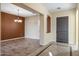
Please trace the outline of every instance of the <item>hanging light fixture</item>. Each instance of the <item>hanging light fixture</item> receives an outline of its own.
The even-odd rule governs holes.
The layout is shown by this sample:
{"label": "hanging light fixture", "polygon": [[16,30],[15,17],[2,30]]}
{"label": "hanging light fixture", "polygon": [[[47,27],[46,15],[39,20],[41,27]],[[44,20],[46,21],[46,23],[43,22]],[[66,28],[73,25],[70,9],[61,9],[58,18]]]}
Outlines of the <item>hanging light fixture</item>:
{"label": "hanging light fixture", "polygon": [[19,8],[18,10],[18,15],[17,19],[13,20],[15,21],[13,22],[22,23],[22,21],[19,17]]}

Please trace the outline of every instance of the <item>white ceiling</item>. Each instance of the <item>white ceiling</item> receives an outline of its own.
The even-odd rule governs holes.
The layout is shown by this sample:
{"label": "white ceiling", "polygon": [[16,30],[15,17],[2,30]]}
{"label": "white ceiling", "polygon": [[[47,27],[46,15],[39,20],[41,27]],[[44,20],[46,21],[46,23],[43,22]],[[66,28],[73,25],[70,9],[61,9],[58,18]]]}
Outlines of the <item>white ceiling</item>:
{"label": "white ceiling", "polygon": [[18,15],[18,8],[19,10],[19,16],[23,16],[23,17],[37,15],[35,14],[30,11],[24,9],[15,5],[8,3],[1,3],[1,11],[4,12],[15,15]]}
{"label": "white ceiling", "polygon": [[[43,5],[47,8],[49,12],[53,12],[60,11],[69,10],[75,8],[76,8],[76,3],[43,3]],[[62,9],[56,9],[60,7]]]}

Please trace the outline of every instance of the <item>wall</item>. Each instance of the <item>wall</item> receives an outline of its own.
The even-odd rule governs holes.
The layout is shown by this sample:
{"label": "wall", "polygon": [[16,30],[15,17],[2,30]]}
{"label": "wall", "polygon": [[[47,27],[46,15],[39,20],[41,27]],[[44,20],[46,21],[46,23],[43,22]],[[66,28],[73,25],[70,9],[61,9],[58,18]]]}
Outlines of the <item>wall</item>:
{"label": "wall", "polygon": [[36,39],[40,39],[40,20],[38,15],[36,16],[32,16],[26,17],[25,22],[25,37],[28,38]]}
{"label": "wall", "polygon": [[1,39],[1,3],[0,5],[0,41]]}
{"label": "wall", "polygon": [[76,18],[76,11],[77,10],[73,9],[68,11],[57,12],[52,14],[52,31],[53,35],[52,35],[53,37],[53,41],[56,41],[56,17],[68,16],[69,18],[69,30],[68,28],[69,32],[68,36],[69,34],[69,36],[68,40],[69,39],[68,43],[69,41],[69,44],[73,44],[73,46],[76,42],[75,37],[76,39],[76,32],[75,28],[76,24],[75,26]]}
{"label": "wall", "polygon": [[23,37],[24,35],[24,17],[20,17],[20,20],[21,18],[23,22],[22,23],[18,23],[14,22],[14,18],[15,20],[17,16],[9,14],[2,12],[1,15],[1,31],[2,29],[1,34],[1,40],[11,39],[14,38]]}
{"label": "wall", "polygon": [[[1,2],[0,4],[0,42],[1,40]],[[0,44],[0,56],[1,54],[1,42]]]}
{"label": "wall", "polygon": [[79,2],[78,4],[78,50],[79,48]]}
{"label": "wall", "polygon": [[0,13],[0,41],[1,39],[1,11]]}
{"label": "wall", "polygon": [[[0,42],[1,40],[1,11],[0,13]],[[1,42],[0,44],[0,56],[1,54]]]}
{"label": "wall", "polygon": [[76,13],[76,44],[78,50],[79,48],[79,4],[77,4]]}
{"label": "wall", "polygon": [[47,16],[45,16],[44,25],[44,45],[46,45],[48,43],[53,41],[53,37],[52,26],[52,15],[49,14],[51,18],[51,32],[49,33],[47,33]]}
{"label": "wall", "polygon": [[[41,31],[40,36],[41,40],[40,38],[40,43],[41,45],[45,45],[52,41],[53,41],[52,37],[53,39],[52,32],[51,33],[47,33],[47,16],[50,15],[50,18],[52,16],[44,6],[40,3],[25,3],[25,5],[40,13],[41,14],[42,14],[40,17],[40,29]],[[52,25],[52,22],[51,23]],[[52,26],[51,25],[51,27],[52,27]]]}

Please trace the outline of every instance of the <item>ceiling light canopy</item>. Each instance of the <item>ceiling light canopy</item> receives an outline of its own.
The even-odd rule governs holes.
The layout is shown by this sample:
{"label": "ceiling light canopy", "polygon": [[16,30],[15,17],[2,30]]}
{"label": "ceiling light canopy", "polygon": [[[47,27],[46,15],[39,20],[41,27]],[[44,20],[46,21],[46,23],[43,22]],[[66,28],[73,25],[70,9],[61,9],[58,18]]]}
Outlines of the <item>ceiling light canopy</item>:
{"label": "ceiling light canopy", "polygon": [[58,10],[62,9],[60,8],[62,7],[57,7]]}

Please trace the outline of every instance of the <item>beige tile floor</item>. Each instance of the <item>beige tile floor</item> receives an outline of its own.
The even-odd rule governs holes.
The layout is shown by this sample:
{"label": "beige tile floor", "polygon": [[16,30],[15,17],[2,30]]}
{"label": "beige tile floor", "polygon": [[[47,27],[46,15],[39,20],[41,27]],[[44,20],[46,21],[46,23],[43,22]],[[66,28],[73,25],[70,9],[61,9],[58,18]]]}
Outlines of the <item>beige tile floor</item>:
{"label": "beige tile floor", "polygon": [[79,56],[79,51],[77,50],[78,51],[73,50],[70,52],[70,46],[69,48],[68,44],[61,43],[57,43],[53,42],[51,46],[50,46],[46,49],[40,54],[38,55],[41,56],[50,56],[50,52],[52,55],[53,56],[70,56],[70,54],[72,51],[72,56]]}
{"label": "beige tile floor", "polygon": [[36,40],[30,39],[16,39],[18,40],[14,40],[3,42],[1,44],[1,55],[4,56],[26,56],[31,53],[35,51],[36,50],[41,47],[39,43],[39,40],[34,39]]}
{"label": "beige tile floor", "polygon": [[[40,46],[39,41],[40,40],[33,39],[35,40],[31,39],[26,39],[22,38],[24,39],[19,39],[10,41],[2,42],[1,45],[1,55],[4,56],[28,56],[30,54],[35,52],[36,50],[41,48],[41,47],[45,47],[44,46]],[[67,44],[61,43],[52,42],[52,45],[51,45],[41,53],[40,52],[39,56],[49,56],[49,52],[51,52],[53,56],[70,56],[70,48]],[[72,55],[75,56],[79,56],[79,51],[72,51]],[[40,51],[41,50],[39,50],[39,51]],[[38,52],[38,51],[37,50],[37,52]]]}
{"label": "beige tile floor", "polygon": [[49,56],[51,52],[52,56],[69,56],[70,54],[70,47],[62,44],[58,44],[54,43],[50,46],[39,55],[40,56]]}

